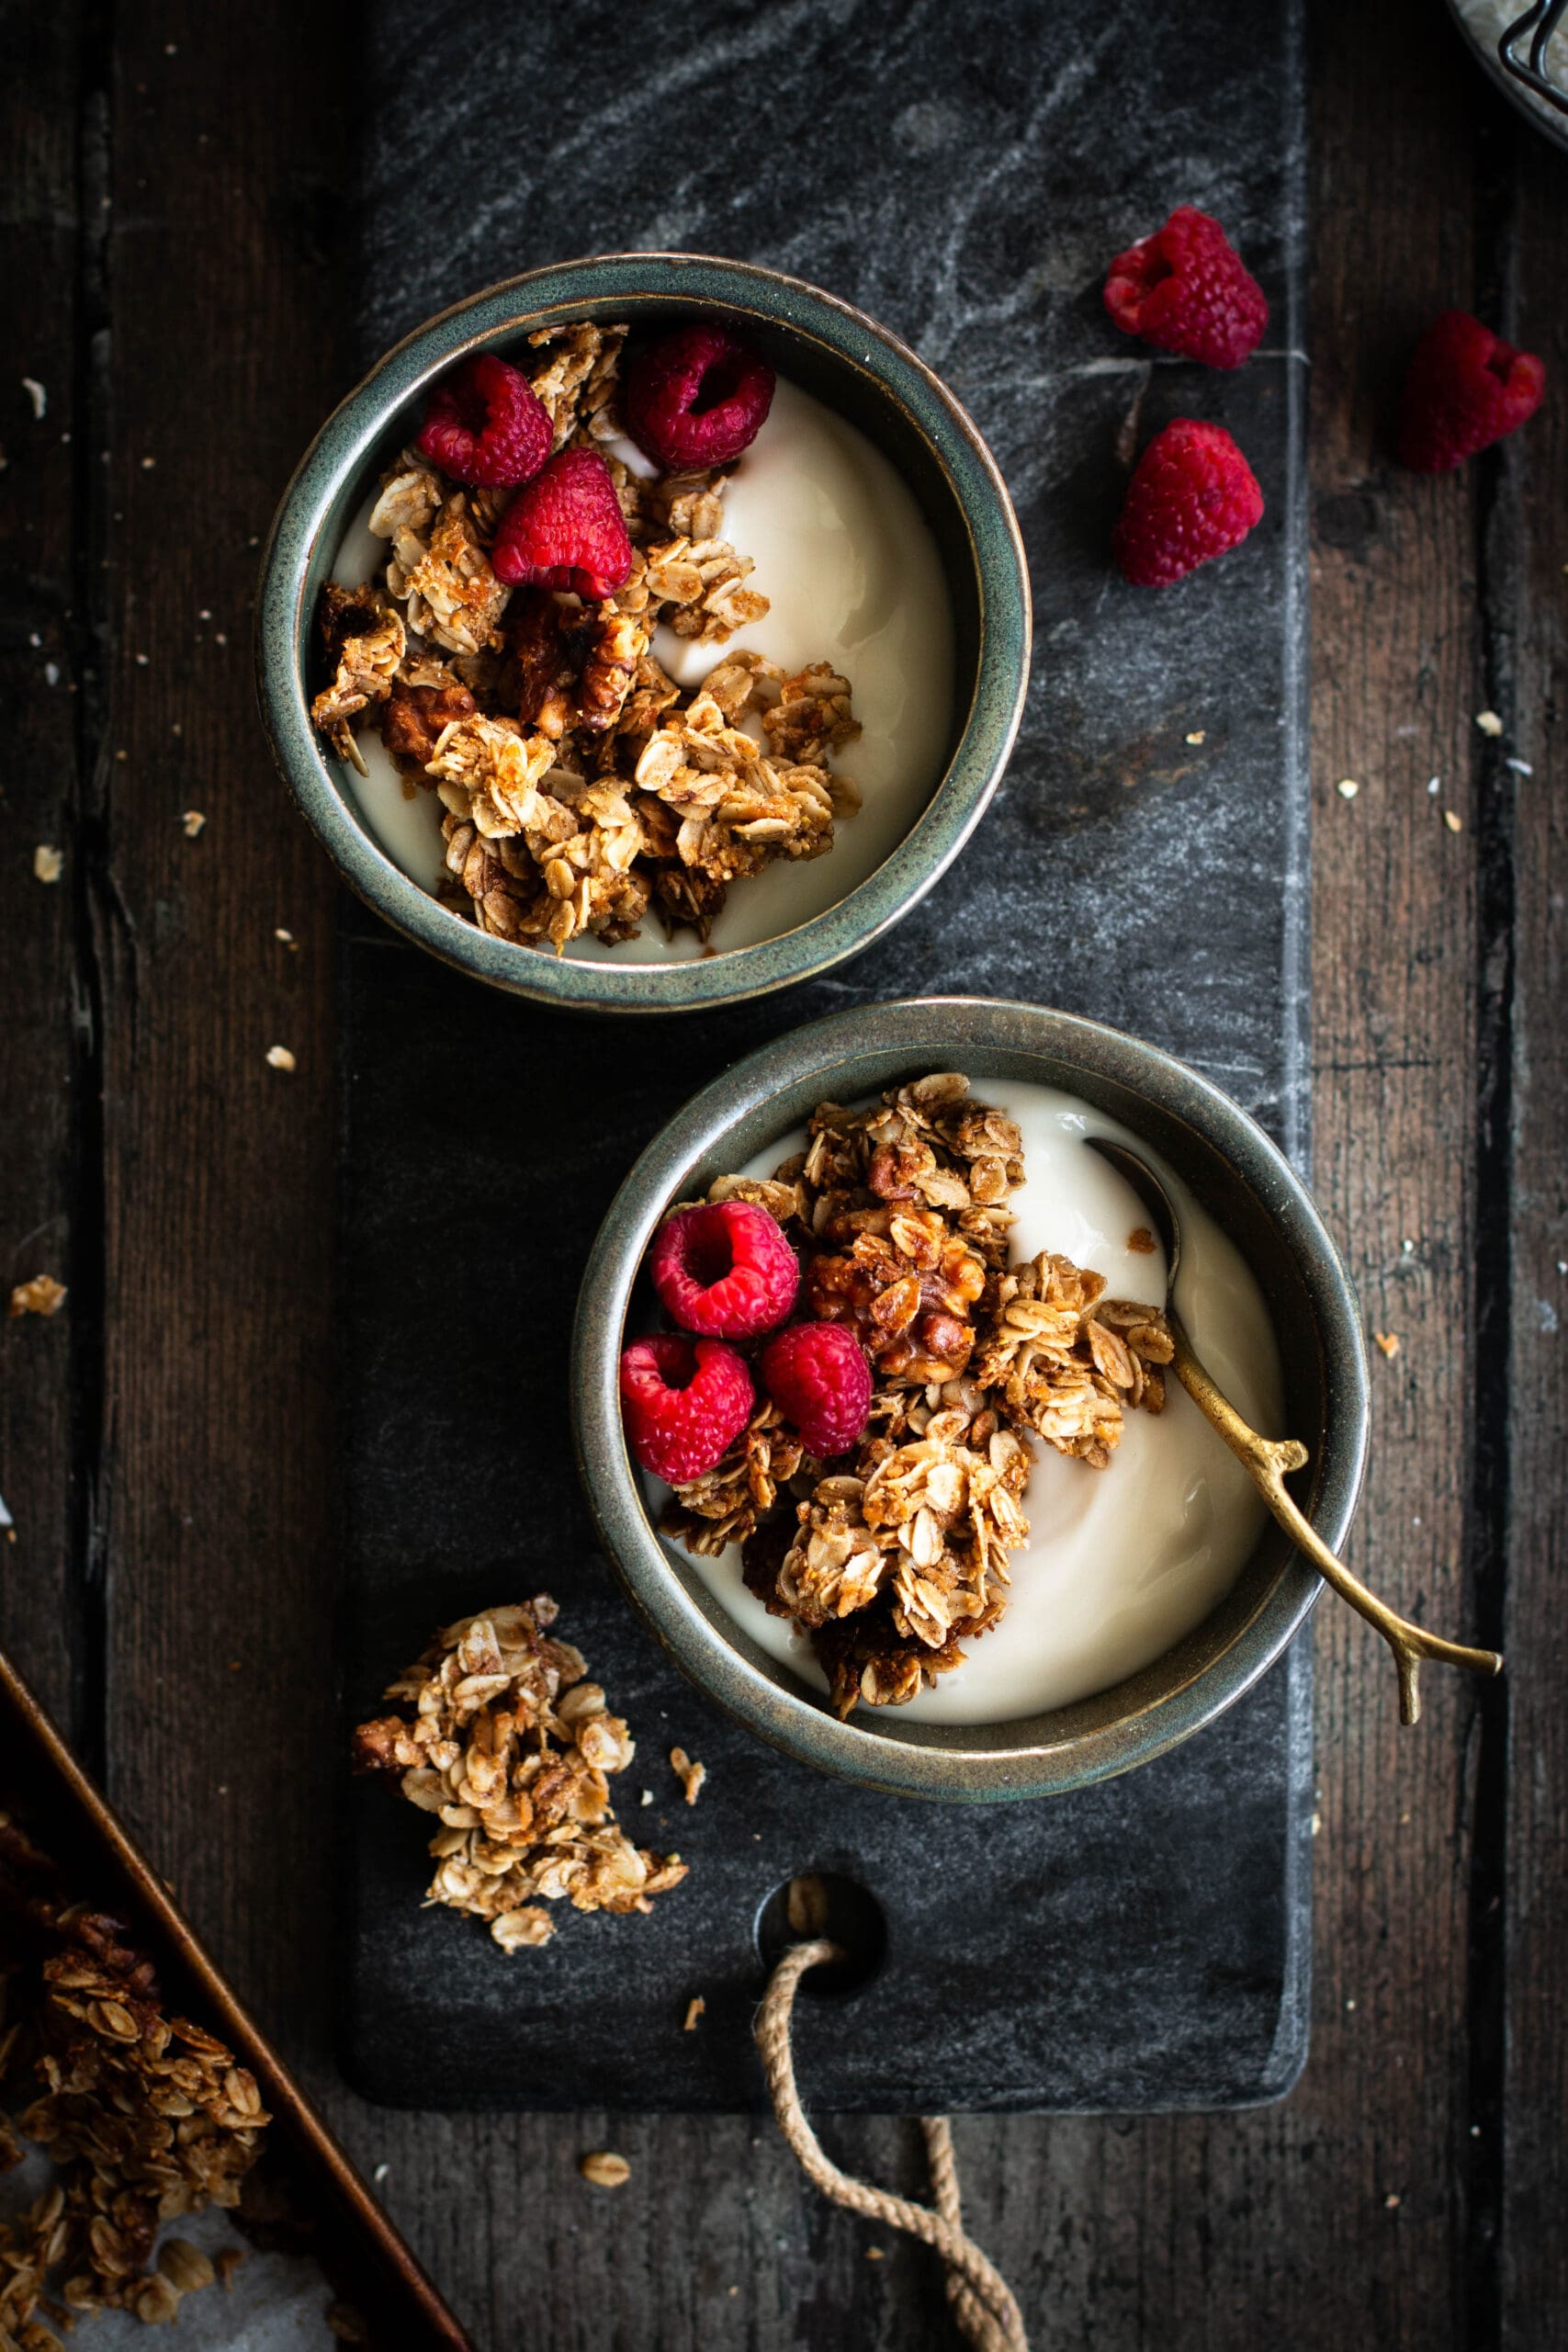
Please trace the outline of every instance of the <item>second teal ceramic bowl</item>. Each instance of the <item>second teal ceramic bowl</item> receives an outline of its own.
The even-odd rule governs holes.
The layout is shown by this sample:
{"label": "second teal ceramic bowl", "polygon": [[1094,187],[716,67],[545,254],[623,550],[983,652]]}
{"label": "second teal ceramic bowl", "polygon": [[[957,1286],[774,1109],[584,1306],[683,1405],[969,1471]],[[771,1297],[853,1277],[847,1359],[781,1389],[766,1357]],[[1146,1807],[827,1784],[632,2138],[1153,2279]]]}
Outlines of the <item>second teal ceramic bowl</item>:
{"label": "second teal ceramic bowl", "polygon": [[665,1213],[798,1126],[823,1098],[850,1103],[935,1069],[962,1069],[982,1092],[987,1078],[1028,1080],[1076,1095],[1147,1139],[1240,1249],[1265,1296],[1284,1371],[1286,1427],[1310,1448],[1300,1503],[1331,1549],[1342,1546],[1359,1490],[1370,1422],[1366,1354],[1356,1294],[1304,1186],[1265,1132],[1217,1087],[1148,1043],[1076,1016],[1031,1005],[954,997],[870,1005],[790,1032],[734,1066],[688,1102],[641,1156],[610,1208],[591,1256],[578,1302],[571,1380],[580,1472],[604,1547],[634,1606],[681,1669],[757,1735],[825,1773],[904,1795],[971,1802],[1056,1794],[1143,1764],[1201,1729],[1249,1689],[1299,1629],[1323,1586],[1270,1520],[1231,1589],[1195,1630],[1141,1672],[1085,1701],[1030,1718],[969,1725],[908,1720],[895,1707],[839,1719],[739,1629],[690,1564],[656,1534],[624,1436],[618,1394],[618,1357],[644,1254]]}
{"label": "second teal ceramic bowl", "polygon": [[[1029,671],[1032,610],[1024,553],[1008,492],[984,441],[956,399],[905,344],[851,306],[792,277],[743,263],[672,254],[630,254],[574,261],[517,277],[462,302],[418,329],[379,363],[323,425],[285,494],[265,550],[257,613],[256,662],[261,708],[283,776],[346,882],[405,937],[474,977],[527,998],[606,1012],[698,1010],[741,1001],[817,976],[863,950],[922,898],[964,845],[999,781],[1019,725]],[[774,939],[683,963],[594,962],[560,957],[484,933],[438,903],[383,853],[360,820],[350,787],[310,720],[311,619],[347,527],[379,474],[417,428],[427,387],[463,357],[480,351],[515,352],[539,326],[588,320],[652,328],[696,318],[732,323],[784,375],[862,429],[908,484],[933,535],[949,587],[954,628],[954,694],[945,768],[921,814],[882,865],[835,905]]]}

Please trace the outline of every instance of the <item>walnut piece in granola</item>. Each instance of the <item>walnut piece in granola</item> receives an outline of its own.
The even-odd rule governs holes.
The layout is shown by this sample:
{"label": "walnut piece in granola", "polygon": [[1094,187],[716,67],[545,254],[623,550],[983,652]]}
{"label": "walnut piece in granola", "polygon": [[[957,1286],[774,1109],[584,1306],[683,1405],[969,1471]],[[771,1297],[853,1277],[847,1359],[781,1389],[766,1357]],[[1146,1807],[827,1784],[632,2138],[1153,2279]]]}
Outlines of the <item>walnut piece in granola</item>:
{"label": "walnut piece in granola", "polygon": [[367,773],[349,721],[371,704],[388,697],[406,650],[406,633],[402,618],[371,587],[347,591],[330,582],[323,587],[319,620],[327,657],[335,671],[330,684],[318,693],[311,705],[311,718],[339,752],[363,774]]}
{"label": "walnut piece in granola", "polygon": [[511,1952],[545,1944],[555,1930],[547,1905],[567,1898],[580,1911],[649,1912],[652,1896],[677,1885],[688,1871],[677,1854],[662,1856],[637,1847],[617,1826],[608,1782],[630,1762],[636,1746],[576,1649],[550,1634],[558,1605],[543,1593],[530,1602],[493,1608],[446,1628],[384,1694],[414,1709],[362,1723],[354,1736],[356,1770],[399,1775],[403,1796],[440,1822],[428,1849],[437,1866],[425,1900],[483,1918],[501,1949]]}

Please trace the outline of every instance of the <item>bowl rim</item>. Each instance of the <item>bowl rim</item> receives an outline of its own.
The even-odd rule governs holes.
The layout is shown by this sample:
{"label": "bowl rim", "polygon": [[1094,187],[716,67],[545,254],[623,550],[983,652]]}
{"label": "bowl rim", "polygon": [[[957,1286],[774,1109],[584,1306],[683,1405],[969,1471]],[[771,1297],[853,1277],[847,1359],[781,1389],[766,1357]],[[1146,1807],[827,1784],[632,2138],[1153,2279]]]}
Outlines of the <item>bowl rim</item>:
{"label": "bowl rim", "polygon": [[[321,424],[283,493],[263,554],[254,638],[257,698],[276,763],[296,802],[347,885],[395,930],[446,964],[525,999],[605,1012],[665,1012],[739,1003],[821,974],[864,949],[919,903],[964,848],[1000,783],[1021,723],[1030,677],[1032,623],[1028,563],[1012,503],[994,458],[957,397],[901,339],[855,307],[804,280],[760,265],[702,254],[656,252],[587,256],[527,271],[465,298],[413,329],[378,361]],[[773,939],[687,962],[634,966],[558,958],[482,933],[447,911],[382,852],[336,780],[309,715],[305,657],[311,615],[303,608],[307,577],[323,529],[397,411],[462,355],[510,339],[536,321],[551,323],[673,300],[755,317],[827,350],[899,409],[929,448],[951,489],[974,563],[979,645],[972,692],[949,763],[915,822],[874,871],[823,911]]]}
{"label": "bowl rim", "polygon": [[1039,1054],[1124,1086],[1190,1122],[1247,1186],[1277,1228],[1303,1276],[1322,1355],[1328,1433],[1309,1517],[1332,1549],[1341,1547],[1359,1497],[1370,1432],[1370,1377],[1360,1308],[1348,1272],[1303,1182],[1259,1123],[1206,1077],[1157,1046],[1081,1015],[1003,999],[937,995],[861,1006],[786,1032],[725,1070],[676,1112],[639,1156],[609,1206],[589,1255],[574,1319],[570,1381],[577,1468],[602,1547],[634,1608],[676,1666],[706,1695],[769,1744],[824,1772],[888,1793],[953,1802],[987,1802],[1060,1794],[1145,1763],[1198,1732],[1243,1695],[1283,1652],[1315,1604],[1323,1581],[1296,1553],[1235,1636],[1174,1686],[1099,1728],[1000,1747],[964,1747],[962,1725],[933,1726],[943,1737],[926,1745],[915,1724],[898,1737],[859,1720],[841,1724],[816,1699],[786,1690],[716,1624],[685,1585],[649,1522],[623,1434],[617,1386],[618,1352],[630,1295],[653,1229],[689,1173],[756,1102],[806,1078],[821,1078],[829,1095],[833,1069],[869,1054],[941,1052],[962,1065],[964,1047]]}

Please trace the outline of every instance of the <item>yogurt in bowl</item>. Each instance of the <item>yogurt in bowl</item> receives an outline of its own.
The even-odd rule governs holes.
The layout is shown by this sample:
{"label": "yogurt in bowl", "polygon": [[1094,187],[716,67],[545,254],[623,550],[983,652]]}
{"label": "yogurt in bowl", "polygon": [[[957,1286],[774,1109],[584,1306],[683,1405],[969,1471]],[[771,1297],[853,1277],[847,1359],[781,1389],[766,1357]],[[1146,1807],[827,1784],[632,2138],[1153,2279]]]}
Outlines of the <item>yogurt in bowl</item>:
{"label": "yogurt in bowl", "polygon": [[[1028,572],[1010,501],[984,444],[953,396],[887,331],[819,288],[749,264],[657,254],[604,256],[531,273],[449,310],[389,353],[322,429],[282,502],[265,556],[255,636],[261,706],[284,776],[347,881],[401,933],[448,963],[513,993],[583,1010],[660,1012],[730,1004],[827,971],[866,945],[920,899],[961,850],[999,781],[1022,710],[1031,648]],[[727,472],[720,527],[701,498],[675,511],[672,478],[646,485],[677,546],[653,600],[664,605],[673,571],[709,560],[708,539],[722,537],[728,635],[648,646],[682,707],[666,707],[657,679],[637,674],[641,735],[662,716],[667,737],[718,666],[715,712],[691,713],[677,761],[588,761],[578,745],[558,772],[488,735],[429,744],[423,780],[396,771],[344,694],[323,736],[311,706],[339,683],[344,638],[377,638],[367,612],[346,615],[322,654],[333,596],[369,588],[403,607],[374,657],[412,691],[426,652],[505,730],[513,710],[400,594],[432,542],[445,490],[404,484],[402,514],[375,511],[444,385],[486,360],[529,368],[559,340],[626,328],[630,354],[695,325],[731,332],[778,379],[773,413]],[[742,877],[699,871],[692,907],[672,906],[660,887],[686,861],[693,795],[674,767],[700,767],[725,729],[772,761],[778,808],[739,801],[716,813],[748,844],[774,841],[768,861],[741,857]],[[483,572],[513,521],[477,479],[445,550],[457,571],[437,583],[460,605],[475,583],[487,617],[480,654],[521,659]],[[453,796],[499,784],[485,813],[512,819],[528,792],[552,803],[544,822],[573,835],[558,861],[512,831],[442,832]],[[609,414],[577,418],[544,470],[590,440],[608,462],[640,554],[655,552],[637,518],[637,457]],[[601,672],[638,667],[631,630],[594,650]],[[623,908],[587,905],[586,883],[609,892],[621,867],[633,868]],[[540,909],[536,883],[547,865],[558,911]],[[724,749],[740,773],[748,755],[732,741]]]}
{"label": "yogurt in bowl", "polygon": [[[937,998],[860,1008],[776,1039],[705,1089],[646,1150],[607,1215],[579,1293],[571,1390],[581,1476],[604,1546],[634,1605],[683,1671],[765,1739],[826,1772],[898,1793],[970,1802],[1057,1792],[1139,1765],[1196,1731],[1242,1694],[1297,1631],[1320,1589],[1175,1383],[1152,1415],[1165,1268],[1121,1179],[1086,1148],[1090,1133],[1129,1136],[1167,1179],[1184,1218],[1179,1305],[1199,1347],[1243,1409],[1309,1448],[1301,1505],[1330,1546],[1342,1542],[1359,1489],[1367,1433],[1368,1384],[1360,1317],[1344,1271],[1300,1181],[1258,1125],[1215,1087],[1153,1046],[1074,1016],[1019,1004]],[[997,1249],[973,1226],[987,1275],[978,1283],[950,1261],[951,1298],[976,1302],[975,1344],[966,1351],[938,1325],[913,1328],[920,1344],[964,1357],[963,1374],[996,1401],[1016,1372],[1013,1430],[992,1433],[960,1382],[881,1428],[892,1453],[935,1433],[991,1463],[970,1491],[1008,1487],[1029,1532],[1021,1543],[1002,1498],[987,1500],[986,1582],[975,1575],[977,1544],[954,1523],[898,1537],[918,1569],[932,1563],[963,1657],[913,1647],[891,1607],[893,1584],[906,1620],[933,1605],[897,1560],[888,1565],[875,1615],[853,1610],[840,1623],[886,1687],[852,1693],[821,1600],[832,1559],[790,1563],[748,1540],[739,1578],[721,1517],[703,1555],[659,1532],[664,1508],[628,1452],[619,1387],[622,1346],[656,1319],[639,1270],[671,1212],[749,1169],[771,1173],[821,1103],[863,1104],[939,1071],[964,1073],[976,1095],[1018,1123],[1025,1182],[977,1187],[1018,1219]],[[1001,1267],[1025,1306],[1061,1282],[1077,1305],[1062,1353],[1112,1378],[1077,1382],[1087,1414],[1031,1386],[1029,1363],[990,1357]],[[852,1555],[909,1518],[870,1495],[883,1453],[847,1465],[863,1482],[833,1498]],[[808,1263],[791,1317],[822,1317],[842,1273],[816,1284]]]}

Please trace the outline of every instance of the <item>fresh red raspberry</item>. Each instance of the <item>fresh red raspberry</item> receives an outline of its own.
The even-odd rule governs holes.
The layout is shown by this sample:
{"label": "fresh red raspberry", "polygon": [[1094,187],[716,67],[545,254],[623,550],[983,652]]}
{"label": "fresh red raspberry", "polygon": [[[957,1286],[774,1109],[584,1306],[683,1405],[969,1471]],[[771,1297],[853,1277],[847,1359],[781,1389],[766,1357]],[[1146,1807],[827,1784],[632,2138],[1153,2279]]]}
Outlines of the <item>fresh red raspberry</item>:
{"label": "fresh red raspberry", "polygon": [[650,1252],[649,1272],[660,1300],[671,1318],[690,1331],[747,1340],[781,1325],[795,1304],[800,1278],[797,1258],[777,1221],[759,1205],[737,1200],[703,1204],[679,1212],[660,1229]]}
{"label": "fresh red raspberry", "polygon": [[432,388],[416,447],[449,478],[468,484],[499,487],[521,484],[536,473],[549,455],[553,435],[549,416],[525,376],[501,357],[486,353],[466,362]]}
{"label": "fresh red raspberry", "polygon": [[626,1346],[620,1359],[619,1385],[626,1439],[641,1467],[674,1485],[697,1477],[714,1467],[749,1421],[754,1402],[754,1387],[746,1363],[737,1351],[720,1341],[671,1333],[650,1336]]}
{"label": "fresh red raspberry", "polygon": [[851,1450],[863,1434],[869,1415],[873,1388],[870,1363],[853,1333],[843,1324],[819,1321],[793,1325],[768,1340],[758,1366],[768,1396],[797,1430],[807,1453],[825,1461]]}
{"label": "fresh red raspberry", "polygon": [[1259,486],[1234,438],[1219,425],[1179,417],[1158,433],[1143,454],[1131,478],[1122,511],[1112,535],[1112,552],[1124,578],[1136,586],[1160,586],[1174,583],[1198,566],[1236,547],[1260,519],[1265,507]]}
{"label": "fresh red raspberry", "polygon": [[672,334],[639,354],[628,372],[622,407],[629,434],[650,458],[668,470],[689,471],[727,463],[749,447],[767,417],[776,383],[773,370],[746,344],[722,326],[695,324]]}
{"label": "fresh red raspberry", "polygon": [[1396,437],[1396,453],[1403,466],[1420,472],[1448,471],[1526,423],[1541,403],[1546,372],[1541,358],[1507,345],[1470,314],[1452,310],[1438,316],[1416,348],[1403,389]]}
{"label": "fresh red raspberry", "polygon": [[1108,274],[1104,294],[1106,308],[1117,326],[1165,350],[1221,368],[1239,368],[1259,343],[1268,320],[1268,302],[1216,220],[1190,206],[1178,207],[1162,228],[1114,258]]}
{"label": "fresh red raspberry", "polygon": [[615,594],[629,577],[634,557],[608,468],[597,451],[579,447],[561,450],[518,492],[501,519],[490,558],[496,576],[505,582],[573,592],[588,602],[600,602]]}

